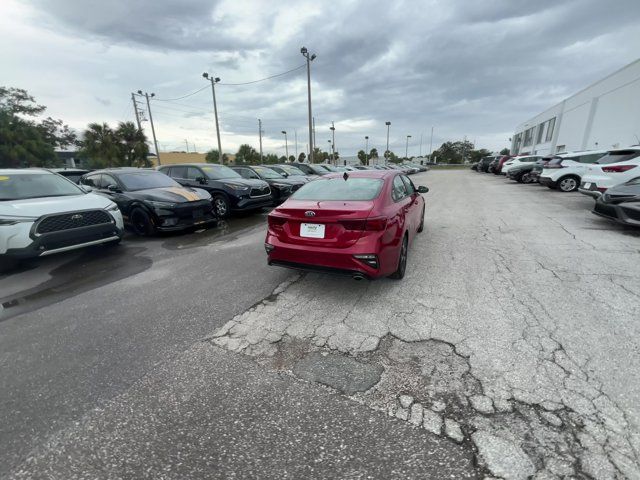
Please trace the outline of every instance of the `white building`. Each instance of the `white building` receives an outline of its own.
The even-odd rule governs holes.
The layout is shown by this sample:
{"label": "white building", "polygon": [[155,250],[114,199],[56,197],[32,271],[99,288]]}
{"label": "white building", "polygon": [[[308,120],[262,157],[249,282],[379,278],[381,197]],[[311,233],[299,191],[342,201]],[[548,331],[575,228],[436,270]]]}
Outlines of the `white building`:
{"label": "white building", "polygon": [[518,126],[513,136],[511,149],[513,153],[532,153],[546,154],[567,151],[621,148],[640,143],[640,59],[639,59],[586,88]]}

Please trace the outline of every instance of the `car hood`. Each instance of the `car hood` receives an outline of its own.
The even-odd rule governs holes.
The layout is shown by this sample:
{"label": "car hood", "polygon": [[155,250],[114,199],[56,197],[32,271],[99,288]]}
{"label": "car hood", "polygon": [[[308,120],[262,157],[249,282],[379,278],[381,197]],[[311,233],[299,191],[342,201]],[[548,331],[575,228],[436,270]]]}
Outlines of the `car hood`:
{"label": "car hood", "polygon": [[291,178],[273,179],[266,180],[270,185],[275,183],[289,185],[291,186],[296,185],[301,185],[305,183],[305,181],[302,176],[298,178]]}
{"label": "car hood", "polygon": [[215,180],[224,183],[241,185],[245,185],[249,187],[256,188],[262,188],[269,185],[266,181],[258,179],[233,178],[223,179]]}
{"label": "car hood", "polygon": [[81,210],[96,209],[104,209],[111,205],[113,202],[107,198],[96,194],[89,193],[69,196],[53,197],[45,197],[8,201],[0,201],[0,214],[12,216],[39,217],[43,215]]}
{"label": "car hood", "polygon": [[162,188],[155,188],[125,192],[125,195],[135,199],[163,202],[178,203],[185,203],[194,201],[207,200],[211,199],[210,194],[204,190],[198,188],[180,187],[164,187]]}

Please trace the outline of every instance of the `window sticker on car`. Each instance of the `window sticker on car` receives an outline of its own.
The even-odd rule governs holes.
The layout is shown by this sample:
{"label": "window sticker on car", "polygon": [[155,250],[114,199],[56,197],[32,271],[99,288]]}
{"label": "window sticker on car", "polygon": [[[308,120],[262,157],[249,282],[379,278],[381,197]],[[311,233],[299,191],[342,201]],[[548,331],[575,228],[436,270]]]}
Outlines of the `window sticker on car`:
{"label": "window sticker on car", "polygon": [[7,181],[11,178],[8,176],[0,176],[0,181]]}

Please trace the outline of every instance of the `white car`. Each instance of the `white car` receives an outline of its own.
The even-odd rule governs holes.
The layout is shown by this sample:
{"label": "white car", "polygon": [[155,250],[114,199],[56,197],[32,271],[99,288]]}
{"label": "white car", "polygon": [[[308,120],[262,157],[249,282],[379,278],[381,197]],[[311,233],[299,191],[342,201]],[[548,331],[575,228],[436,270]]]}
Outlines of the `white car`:
{"label": "white car", "polygon": [[607,150],[601,150],[597,151],[581,151],[555,155],[544,167],[539,178],[539,183],[553,189],[557,189],[563,192],[569,192],[577,190],[580,185],[582,177],[586,172],[589,165],[594,163],[606,154]]}
{"label": "white car", "polygon": [[45,169],[0,169],[0,264],[8,265],[22,258],[43,256],[93,245],[119,242],[124,232],[123,218],[116,204],[103,196],[90,193],[66,178]]}
{"label": "white car", "polygon": [[640,146],[633,146],[625,149],[610,150],[606,155],[602,157],[595,163],[588,167],[579,188],[580,193],[597,198],[609,188],[626,182],[640,176]]}
{"label": "white car", "polygon": [[529,164],[533,164],[543,157],[539,155],[523,155],[512,158],[503,164],[502,168],[501,173],[506,175],[510,169],[520,166]]}

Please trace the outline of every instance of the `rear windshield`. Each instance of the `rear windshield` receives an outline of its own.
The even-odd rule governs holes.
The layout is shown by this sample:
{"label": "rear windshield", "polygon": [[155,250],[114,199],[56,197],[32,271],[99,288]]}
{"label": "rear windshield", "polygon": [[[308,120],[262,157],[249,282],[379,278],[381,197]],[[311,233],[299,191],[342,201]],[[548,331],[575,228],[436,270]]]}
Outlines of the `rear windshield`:
{"label": "rear windshield", "polygon": [[118,178],[122,183],[127,191],[132,191],[155,188],[176,187],[181,187],[176,181],[164,174],[159,172],[151,173],[146,172],[144,173],[133,172],[131,173],[122,173],[118,174]]}
{"label": "rear windshield", "polygon": [[215,166],[205,166],[201,167],[209,179],[215,180],[233,178],[241,178],[241,176],[235,171],[228,167],[221,165]]}
{"label": "rear windshield", "polygon": [[640,156],[640,151],[632,150],[622,151],[611,152],[607,154],[595,162],[597,164],[608,164],[622,162],[627,161]]}
{"label": "rear windshield", "polygon": [[305,175],[303,171],[302,171],[296,167],[290,166],[280,166],[277,168],[279,168],[285,172],[290,175],[299,176],[303,176]]}
{"label": "rear windshield", "polygon": [[10,174],[0,174],[0,201],[6,201],[33,198],[80,195],[85,193],[72,182],[58,175],[50,173],[29,173],[19,174],[12,173]]}
{"label": "rear windshield", "polygon": [[375,199],[379,195],[383,185],[383,180],[371,178],[349,178],[345,180],[341,177],[337,178],[325,179],[316,180],[305,185],[292,195],[292,199],[301,200],[326,201],[366,201]]}
{"label": "rear windshield", "polygon": [[284,178],[281,174],[269,168],[263,167],[254,167],[255,172],[257,172],[262,178],[271,179],[280,179]]}

